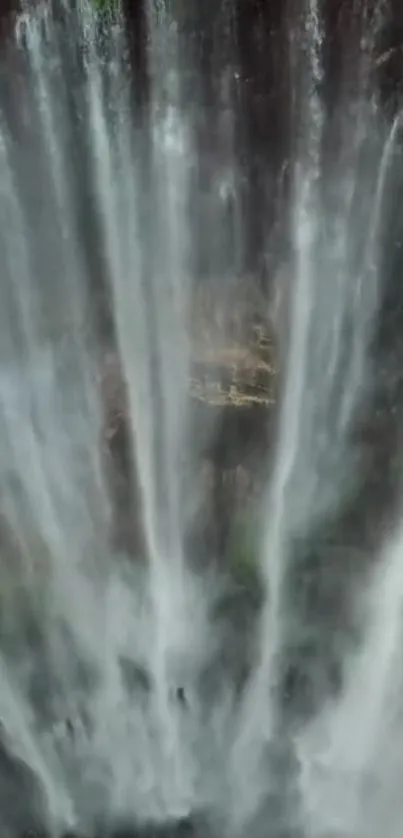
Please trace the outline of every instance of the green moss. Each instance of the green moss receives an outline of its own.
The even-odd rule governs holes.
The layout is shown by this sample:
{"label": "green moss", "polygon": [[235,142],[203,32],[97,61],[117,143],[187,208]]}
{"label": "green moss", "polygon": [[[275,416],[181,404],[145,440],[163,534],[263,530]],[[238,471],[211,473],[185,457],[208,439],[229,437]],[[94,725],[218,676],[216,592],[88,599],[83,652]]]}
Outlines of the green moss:
{"label": "green moss", "polygon": [[117,4],[117,0],[92,0],[94,6],[97,12],[101,15],[107,15],[112,13],[116,11]]}
{"label": "green moss", "polygon": [[259,562],[259,557],[261,542],[261,532],[256,512],[247,507],[237,511],[232,524],[228,549],[231,572],[236,580],[246,587],[255,589],[261,587],[261,582]]}

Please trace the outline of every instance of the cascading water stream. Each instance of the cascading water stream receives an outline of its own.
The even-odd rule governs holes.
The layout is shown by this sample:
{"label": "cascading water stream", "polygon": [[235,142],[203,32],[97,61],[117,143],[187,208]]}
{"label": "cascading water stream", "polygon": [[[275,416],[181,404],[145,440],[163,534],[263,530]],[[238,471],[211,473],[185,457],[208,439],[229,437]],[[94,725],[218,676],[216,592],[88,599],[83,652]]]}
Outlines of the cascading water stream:
{"label": "cascading water stream", "polygon": [[[259,777],[262,773],[261,759],[274,734],[277,709],[274,696],[277,677],[277,658],[282,640],[283,603],[283,587],[290,546],[289,533],[290,521],[286,493],[290,480],[294,475],[300,444],[300,409],[305,393],[309,329],[311,324],[313,285],[316,267],[315,258],[318,218],[316,211],[319,186],[323,116],[318,87],[321,80],[321,53],[322,41],[321,24],[317,2],[309,2],[307,11],[304,36],[309,64],[305,79],[308,87],[303,110],[306,129],[302,134],[304,146],[298,156],[295,181],[294,228],[296,262],[290,326],[290,348],[277,451],[268,503],[268,525],[264,556],[268,559],[263,569],[267,590],[267,605],[263,614],[261,632],[260,657],[256,674],[249,687],[233,758],[236,773],[240,765],[242,773],[235,781],[237,807],[235,822],[250,817],[266,786],[266,777],[260,784]],[[245,779],[243,765],[250,765],[250,776]]]}
{"label": "cascading water stream", "polygon": [[[182,578],[183,568],[179,563],[182,551],[178,519],[172,513],[166,466],[160,459],[155,429],[161,418],[154,419],[154,413],[161,409],[158,399],[165,405],[163,386],[167,380],[158,369],[156,378],[152,368],[153,360],[149,353],[154,341],[165,339],[167,352],[172,336],[166,333],[167,322],[165,317],[165,333],[158,327],[156,305],[160,304],[165,315],[166,300],[149,301],[153,290],[153,276],[143,276],[151,269],[144,261],[140,239],[148,234],[140,215],[137,195],[141,193],[140,162],[133,157],[133,145],[127,99],[124,95],[125,78],[120,65],[120,54],[123,48],[118,31],[111,79],[103,79],[101,58],[96,51],[96,32],[91,32],[90,48],[92,52],[87,69],[88,97],[92,143],[95,153],[95,177],[103,218],[104,234],[107,245],[110,278],[115,309],[118,339],[128,397],[128,409],[143,501],[143,518],[151,571],[151,591],[155,620],[155,633],[151,671],[155,681],[158,709],[168,751],[176,757],[180,745],[171,703],[167,655],[177,643],[184,597]],[[170,400],[179,397],[176,378],[168,381]],[[106,102],[103,93],[103,84],[112,84],[112,98]],[[175,537],[171,539],[163,524],[167,517]],[[110,120],[116,124],[115,135],[110,128]],[[132,171],[132,182],[127,179],[127,171]],[[177,467],[168,473],[177,477]],[[178,369],[179,386],[184,386]],[[94,28],[97,22],[90,18],[90,25]],[[150,217],[146,217],[146,225],[153,223]],[[157,365],[162,357],[158,351]],[[179,488],[174,485],[174,497]],[[144,287],[147,280],[152,288]]]}
{"label": "cascading water stream", "polygon": [[[147,180],[130,110],[121,19],[111,20],[108,43],[102,42],[105,24],[88,5],[52,7],[46,4],[33,11],[26,8],[16,29],[22,58],[23,98],[41,163],[38,178],[29,171],[29,183],[34,198],[41,194],[43,213],[35,219],[29,195],[18,179],[30,156],[30,132],[18,151],[6,129],[2,138],[2,203],[5,259],[10,271],[3,276],[2,338],[5,366],[1,379],[3,490],[3,514],[18,539],[23,562],[30,564],[36,539],[49,575],[49,609],[35,614],[44,632],[55,693],[50,702],[54,716],[79,729],[81,714],[85,717],[82,735],[58,742],[38,729],[32,736],[38,751],[38,767],[44,748],[50,765],[58,762],[59,812],[61,821],[91,824],[95,819],[165,817],[187,814],[192,798],[192,766],[175,693],[198,664],[206,639],[204,600],[184,565],[180,458],[185,446],[188,362],[186,310],[191,268],[186,256],[188,175],[191,164],[190,129],[175,102],[162,108],[162,89],[155,94]],[[95,373],[97,354],[92,352],[87,302],[86,268],[73,191],[73,160],[67,140],[74,134],[71,107],[75,108],[88,143],[96,203],[104,239],[104,259],[111,288],[119,353],[126,386],[135,462],[142,491],[143,516],[150,571],[148,613],[143,582],[137,593],[129,574],[124,588],[119,569],[110,566],[109,509],[103,471],[101,412]],[[123,688],[120,659],[127,655],[148,669],[153,685],[147,706],[134,706]],[[69,90],[69,69],[77,60],[76,48],[80,48],[85,70],[77,68],[81,84]],[[29,714],[30,666],[20,679],[21,703]],[[92,670],[93,688],[78,687],[74,671],[78,666]],[[36,569],[23,566],[28,601],[33,600]],[[43,777],[32,758],[26,760],[36,774]],[[82,771],[79,786],[74,777],[74,765]],[[45,787],[50,800],[51,796],[50,768]],[[71,651],[65,632],[75,638]],[[137,776],[136,789],[131,788],[131,777]],[[74,40],[59,46],[66,35]],[[26,503],[26,526],[21,516]],[[12,627],[17,640],[18,622]]]}
{"label": "cascading water stream", "polygon": [[[389,723],[396,720],[396,711],[402,712],[401,701],[399,697],[400,677],[396,675],[401,664],[400,646],[402,637],[403,593],[402,550],[401,531],[385,546],[380,558],[380,567],[376,567],[367,593],[365,639],[362,647],[345,662],[346,671],[343,695],[337,701],[329,701],[315,720],[303,730],[299,744],[302,773],[301,779],[307,831],[309,835],[337,834],[351,836],[376,835],[379,824],[374,828],[373,818],[380,800],[382,805],[382,772],[379,767],[383,743],[390,740],[390,731],[384,739]],[[383,757],[386,764],[388,757],[387,750]],[[397,727],[394,735],[400,738]]]}
{"label": "cascading water stream", "polygon": [[[371,64],[366,53],[358,64],[357,99],[354,106],[341,111],[342,144],[329,163],[324,155],[326,115],[322,99],[324,34],[320,3],[306,3],[303,34],[295,42],[298,81],[294,99],[297,123],[292,211],[292,278],[288,277],[287,296],[290,310],[287,324],[288,342],[284,387],[279,417],[277,448],[265,510],[263,571],[268,596],[262,619],[258,665],[247,689],[232,757],[234,774],[232,806],[234,825],[247,822],[269,791],[270,753],[279,735],[284,697],[282,682],[285,656],[299,641],[307,627],[297,623],[290,598],[293,568],[299,557],[299,544],[338,508],[354,480],[354,463],[350,442],[351,425],[367,393],[367,348],[378,300],[380,243],[383,202],[399,117],[382,145],[382,126],[368,77]],[[376,32],[366,39],[366,50],[374,47]],[[372,168],[362,166],[361,158],[368,153]]]}

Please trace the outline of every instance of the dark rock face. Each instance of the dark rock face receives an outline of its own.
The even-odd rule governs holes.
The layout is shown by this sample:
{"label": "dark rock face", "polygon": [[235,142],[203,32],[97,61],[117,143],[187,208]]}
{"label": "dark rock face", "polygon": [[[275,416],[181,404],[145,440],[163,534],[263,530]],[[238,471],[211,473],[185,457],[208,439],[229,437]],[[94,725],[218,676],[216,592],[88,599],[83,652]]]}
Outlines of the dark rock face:
{"label": "dark rock face", "polygon": [[189,818],[185,818],[178,821],[169,822],[165,824],[152,824],[135,827],[124,827],[116,830],[111,833],[110,838],[195,838],[200,835],[197,824]]}
{"label": "dark rock face", "polygon": [[[178,821],[169,822],[162,824],[129,825],[105,830],[101,829],[96,835],[91,836],[83,835],[73,832],[64,833],[60,838],[206,838],[207,834],[206,829],[203,830],[200,824],[190,818],[185,818]],[[16,832],[15,838],[49,838],[46,832],[38,830],[34,827],[21,832]]]}
{"label": "dark rock face", "polygon": [[[195,457],[192,467],[201,480],[201,503],[186,539],[192,546],[191,554],[223,555],[232,520],[237,509],[250,500],[258,498],[264,485],[267,459],[274,424],[273,413],[275,373],[272,348],[270,362],[264,361],[264,354],[248,355],[248,349],[238,347],[237,353],[249,357],[246,366],[233,357],[234,350],[219,350],[207,359],[200,355],[195,359],[189,387],[190,438],[184,447]],[[115,545],[137,556],[145,556],[145,548],[141,519],[141,502],[130,442],[125,394],[118,359],[112,354],[106,359],[102,372],[102,388],[105,411],[104,451],[115,509]],[[238,371],[234,376],[234,365]]]}
{"label": "dark rock face", "polygon": [[19,760],[12,758],[2,743],[0,743],[0,808],[1,832],[8,836],[14,834],[18,838],[47,838],[41,826],[42,799],[35,778],[30,770]]}
{"label": "dark rock face", "polygon": [[[232,27],[236,48],[237,77],[235,95],[235,150],[242,189],[242,208],[245,260],[242,270],[248,268],[260,284],[269,285],[271,272],[267,265],[267,247],[268,235],[275,233],[274,261],[283,256],[287,246],[287,164],[292,143],[291,117],[290,110],[292,80],[289,59],[291,30],[298,24],[299,4],[279,1],[268,3],[263,0],[234,0]],[[210,104],[216,102],[219,72],[227,59],[217,39],[224,37],[219,22],[221,3],[205,2],[202,6],[197,3],[182,4],[184,44],[192,44],[192,59],[200,76],[200,129],[196,134],[201,156],[214,153],[214,115]],[[360,43],[362,18],[366,8],[370,20],[372,3],[360,4],[352,12],[350,0],[328,1],[324,3],[326,27],[326,87],[324,94],[330,114],[346,80],[342,65],[346,55],[354,57]],[[379,55],[375,62],[374,73],[380,83],[387,111],[397,110],[403,75],[403,24],[400,0],[389,0],[389,14],[380,39]],[[147,25],[144,0],[124,0],[130,56],[133,69],[133,101],[138,113],[138,120],[147,130],[150,81]],[[13,25],[14,13],[19,5],[17,0],[2,0],[0,7],[0,39],[3,43]],[[96,280],[100,283],[103,269],[94,247],[91,256]],[[91,214],[86,211],[88,200],[80,202],[87,237]],[[337,144],[337,130],[333,124],[330,132]]]}

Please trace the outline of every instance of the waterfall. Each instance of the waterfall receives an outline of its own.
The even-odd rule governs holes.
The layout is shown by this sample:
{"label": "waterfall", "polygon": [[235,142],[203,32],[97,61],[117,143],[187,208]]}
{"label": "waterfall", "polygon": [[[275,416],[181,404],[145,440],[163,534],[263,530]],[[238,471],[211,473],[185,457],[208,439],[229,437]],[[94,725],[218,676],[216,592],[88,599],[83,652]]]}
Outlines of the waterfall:
{"label": "waterfall", "polygon": [[[262,569],[267,595],[262,617],[257,666],[246,691],[233,748],[234,795],[231,806],[235,827],[251,818],[277,782],[275,760],[279,741],[286,739],[283,727],[284,677],[297,649],[311,642],[310,634],[322,631],[309,614],[298,617],[294,576],[298,577],[301,554],[311,535],[339,509],[354,486],[356,463],[351,441],[352,426],[368,395],[371,370],[367,352],[379,298],[382,214],[386,183],[396,135],[398,118],[386,136],[369,77],[371,63],[366,52],[357,63],[356,101],[343,100],[337,117],[341,123],[341,140],[330,160],[326,154],[326,111],[323,97],[325,33],[320,2],[306,1],[299,23],[291,22],[294,71],[293,90],[295,136],[292,180],[290,277],[281,272],[279,292],[287,295],[288,309],[284,380],[280,406],[275,454],[263,517]],[[371,30],[366,49],[373,49],[376,32]],[[294,813],[284,815],[292,820]]]}
{"label": "waterfall", "polygon": [[[354,577],[348,575],[348,543],[340,546],[347,559],[333,576],[323,542],[354,498],[363,467],[353,432],[371,409],[376,377],[373,341],[382,304],[385,225],[402,120],[400,113],[387,123],[372,67],[386,12],[386,2],[352,4],[358,44],[344,52],[335,102],[328,103],[329,20],[322,0],[295,0],[288,12],[290,159],[282,169],[289,177],[289,253],[273,279],[286,316],[278,325],[282,348],[276,427],[260,512],[260,580],[263,605],[253,605],[253,647],[234,675],[227,662],[246,628],[239,613],[228,627],[219,610],[228,592],[248,599],[234,582],[224,556],[206,556],[205,567],[193,560],[190,538],[200,482],[199,438],[208,430],[194,426],[190,390],[195,353],[193,301],[204,281],[208,287],[220,342],[229,341],[225,325],[237,301],[233,290],[246,271],[244,180],[240,149],[247,146],[243,122],[239,20],[235,1],[201,5],[183,0],[143,0],[147,96],[138,104],[124,11],[117,2],[42,0],[34,6],[25,0],[0,63],[0,816],[5,838],[19,838],[43,829],[50,838],[107,836],[188,827],[195,833],[268,836],[272,838],[376,838],[382,828],[388,838],[400,835],[401,701],[402,531],[398,520]],[[137,528],[135,546],[118,550],[113,536],[116,507],[105,422],[105,372],[110,361],[122,399],[122,422],[128,434],[126,503]],[[199,46],[197,28],[204,15],[211,21],[211,44]],[[98,306],[109,321],[106,335],[99,322]],[[204,339],[211,356],[217,349],[209,333]]]}

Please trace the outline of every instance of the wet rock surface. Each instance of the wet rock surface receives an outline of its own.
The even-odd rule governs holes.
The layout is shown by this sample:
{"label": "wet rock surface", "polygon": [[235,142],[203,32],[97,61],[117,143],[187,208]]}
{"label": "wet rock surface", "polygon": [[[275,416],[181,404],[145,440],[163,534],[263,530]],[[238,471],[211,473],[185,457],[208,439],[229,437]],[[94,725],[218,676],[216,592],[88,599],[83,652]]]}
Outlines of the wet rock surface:
{"label": "wet rock surface", "polygon": [[[265,481],[267,457],[274,430],[277,377],[274,342],[263,319],[250,312],[244,316],[241,304],[241,311],[236,322],[204,320],[199,311],[193,332],[189,384],[189,402],[188,409],[190,442],[183,448],[193,452],[194,462],[189,465],[199,477],[201,486],[199,506],[186,539],[192,544],[192,553],[222,554],[230,535],[231,521],[246,501],[259,498]],[[145,555],[144,538],[142,533],[140,494],[133,468],[124,383],[118,359],[114,352],[105,356],[101,371],[101,389],[104,406],[104,447],[107,468],[115,504],[115,546],[137,556]]]}
{"label": "wet rock surface", "polygon": [[[102,828],[92,836],[85,834],[73,832],[65,832],[59,838],[196,838],[196,836],[206,838],[207,833],[197,821],[190,818],[184,818],[177,821],[169,821],[163,824],[159,824],[125,825],[105,830]],[[15,834],[15,838],[49,838],[48,834],[44,831],[33,828]]]}

